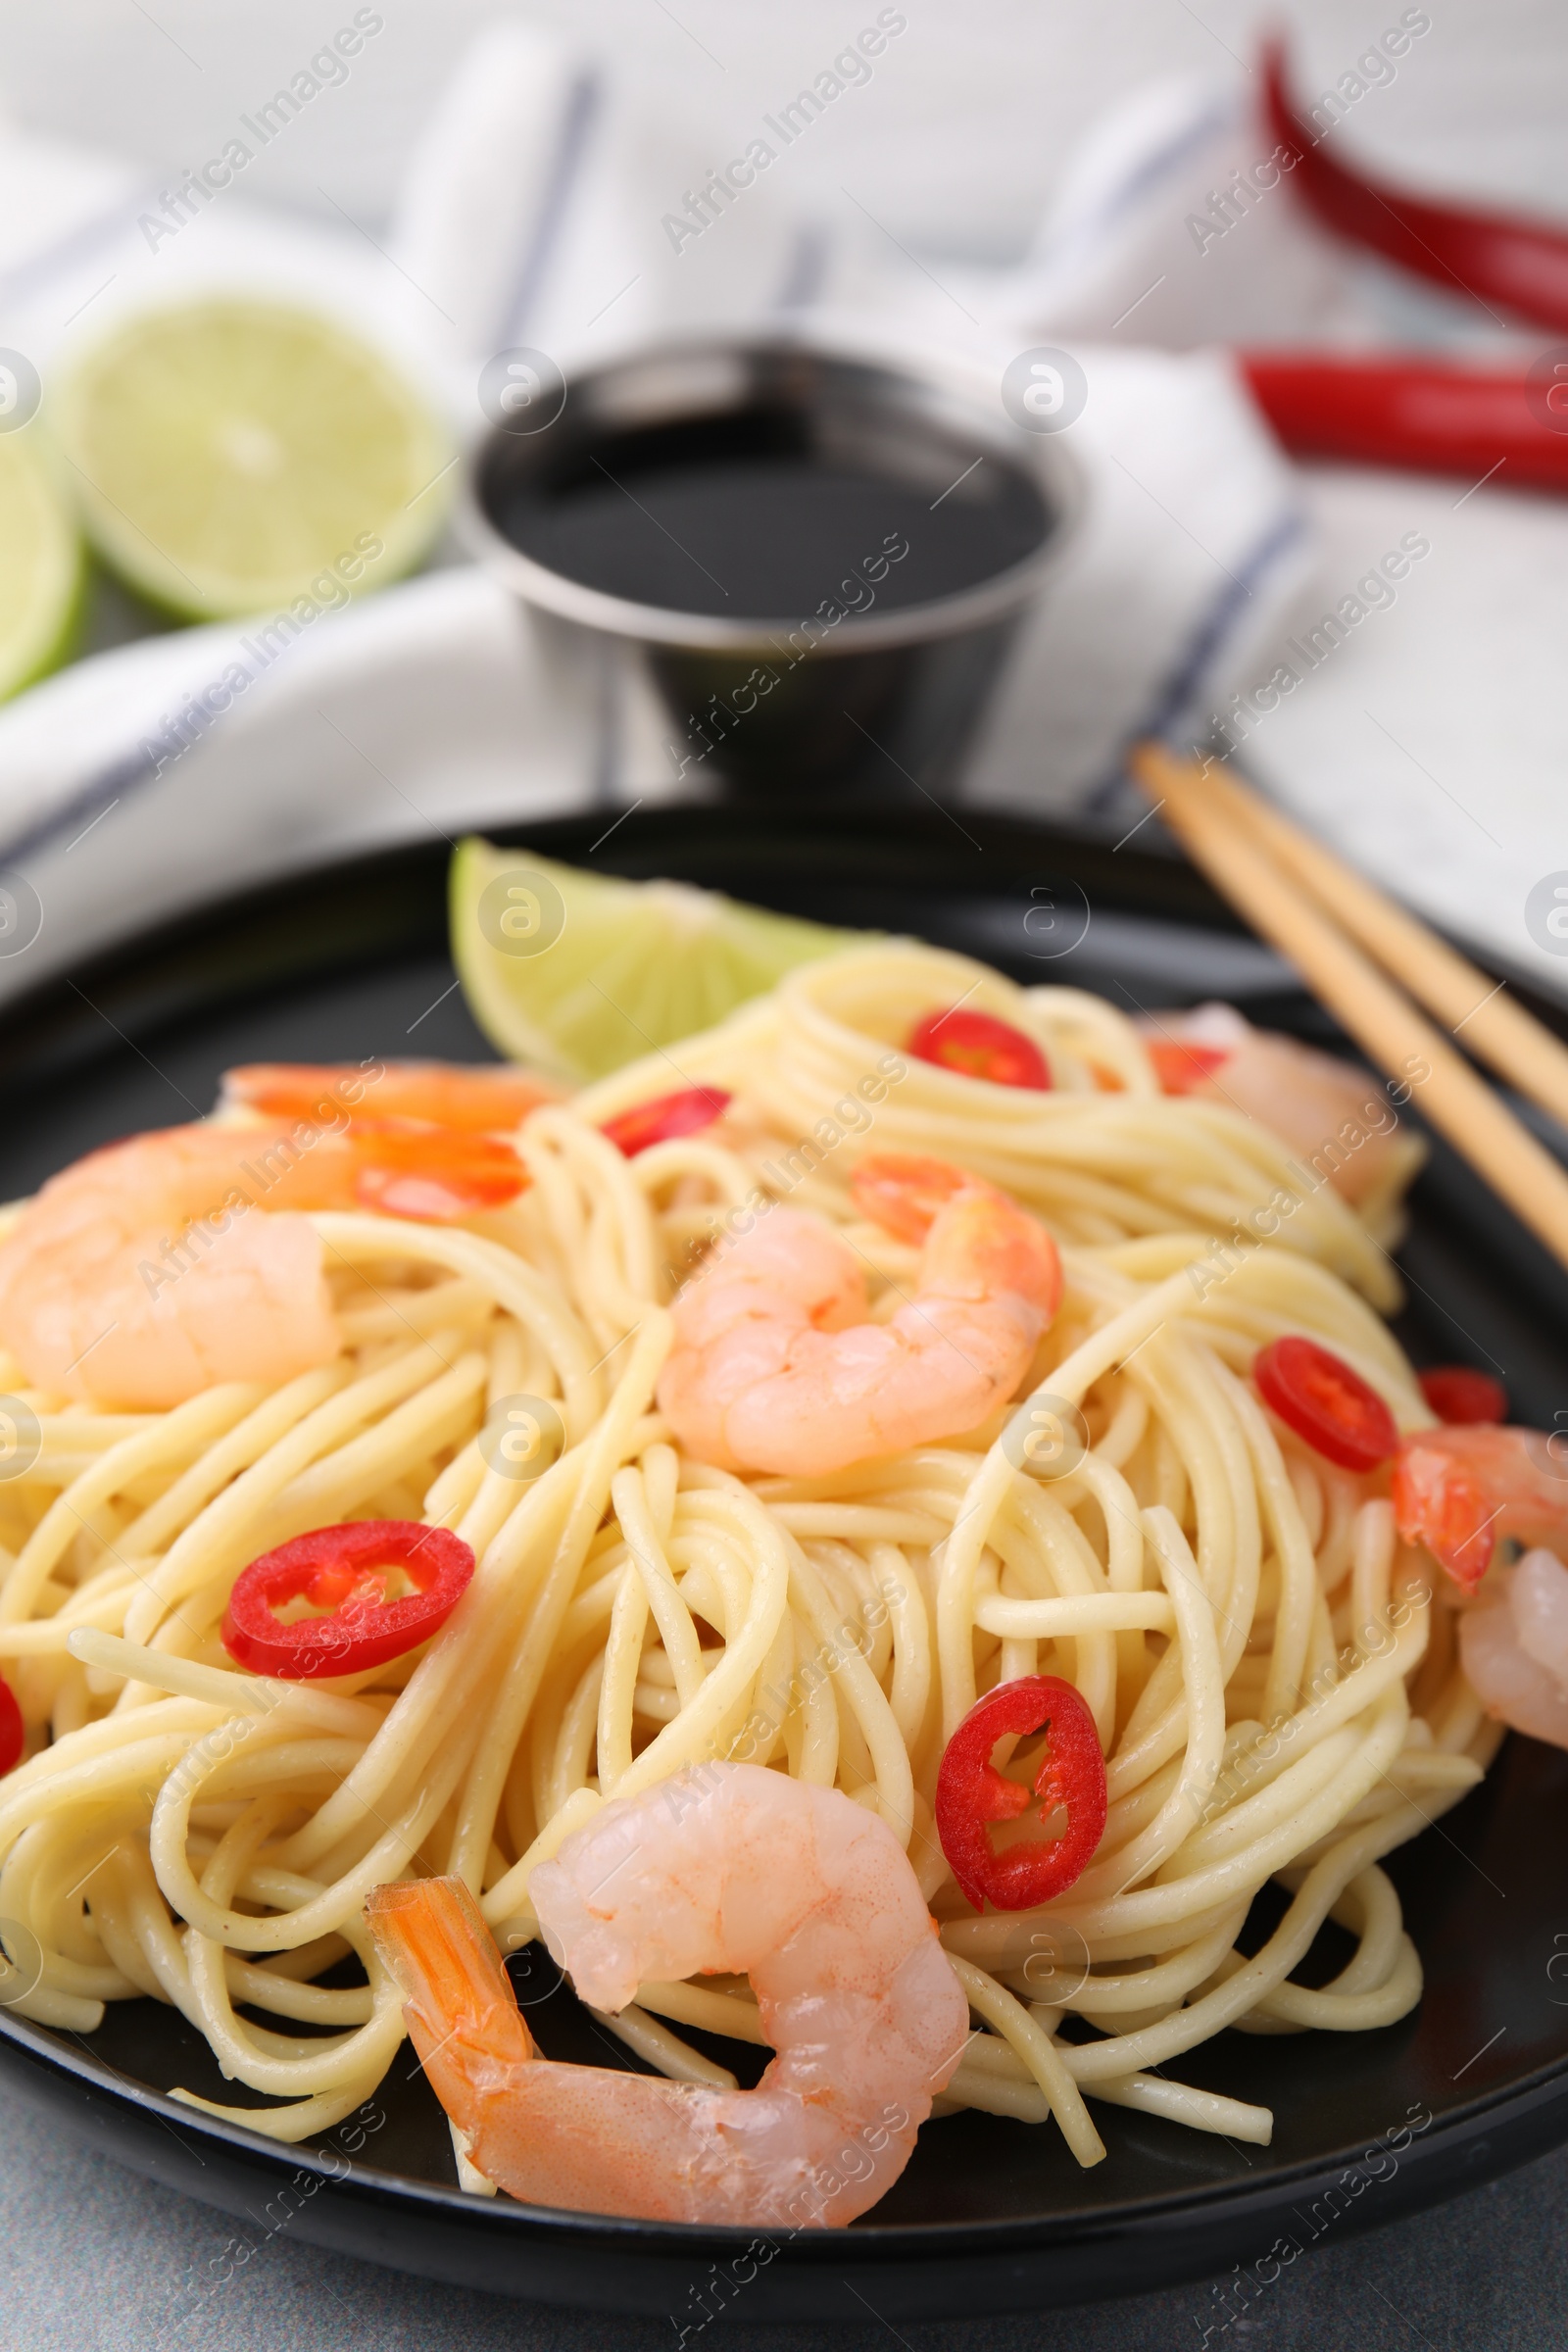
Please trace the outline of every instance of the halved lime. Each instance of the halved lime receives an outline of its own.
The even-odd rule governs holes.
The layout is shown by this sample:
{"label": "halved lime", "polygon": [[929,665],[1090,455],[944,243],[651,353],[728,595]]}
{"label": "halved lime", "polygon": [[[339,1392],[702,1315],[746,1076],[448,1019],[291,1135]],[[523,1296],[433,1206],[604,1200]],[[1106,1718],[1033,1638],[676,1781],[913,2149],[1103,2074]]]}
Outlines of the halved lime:
{"label": "halved lime", "polygon": [[471,837],[460,843],[451,868],[450,901],[453,954],[473,1016],[504,1054],[576,1082],[601,1077],[651,1051],[706,1029],[803,962],[836,951],[856,935],[753,907],[712,892],[670,881],[634,882],[599,875]]}
{"label": "halved lime", "polygon": [[423,555],[440,523],[452,451],[445,432],[418,394],[378,351],[314,313],[245,299],[204,298],[128,318],[78,362],[62,388],[53,421],[81,502],[86,530],[103,560],[145,598],[183,618],[212,618],[294,607],[301,621],[408,570]]}
{"label": "halved lime", "polygon": [[84,568],[79,539],[72,516],[39,446],[35,428],[0,434],[0,701],[56,668],[71,651],[80,616]]}

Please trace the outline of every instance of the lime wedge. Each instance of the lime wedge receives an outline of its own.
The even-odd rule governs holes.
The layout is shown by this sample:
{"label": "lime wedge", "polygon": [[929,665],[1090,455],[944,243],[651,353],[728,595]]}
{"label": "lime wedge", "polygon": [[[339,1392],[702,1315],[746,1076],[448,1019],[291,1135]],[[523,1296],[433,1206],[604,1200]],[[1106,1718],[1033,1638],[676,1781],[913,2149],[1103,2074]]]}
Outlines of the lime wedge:
{"label": "lime wedge", "polygon": [[72,649],[81,612],[84,568],[76,530],[35,438],[24,430],[0,435],[0,701],[7,698],[59,665]]}
{"label": "lime wedge", "polygon": [[651,1051],[708,1028],[799,964],[832,953],[858,935],[765,911],[693,886],[669,881],[628,883],[469,837],[459,845],[451,869],[450,898],[453,954],[473,1016],[504,1054],[576,1082],[599,1078]]}
{"label": "lime wedge", "polygon": [[441,521],[451,449],[444,431],[418,395],[378,352],[320,317],[252,300],[208,298],[130,318],[79,361],[61,391],[54,425],[79,492],[87,534],[105,563],[149,601],[184,619],[213,618],[294,607],[301,622],[325,609],[406,572],[423,555]]}

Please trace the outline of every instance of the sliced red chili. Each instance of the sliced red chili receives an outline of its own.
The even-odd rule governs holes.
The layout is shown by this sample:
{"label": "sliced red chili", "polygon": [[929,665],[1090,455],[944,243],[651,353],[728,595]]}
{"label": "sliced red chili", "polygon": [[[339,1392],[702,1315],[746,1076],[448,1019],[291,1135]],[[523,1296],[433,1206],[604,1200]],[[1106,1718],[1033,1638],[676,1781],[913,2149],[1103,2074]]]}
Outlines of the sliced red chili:
{"label": "sliced red chili", "polygon": [[1397,1428],[1386,1401],[1344,1360],[1312,1340],[1291,1334],[1263,1348],[1253,1361],[1253,1380],[1266,1405],[1312,1448],[1339,1466],[1358,1473],[1371,1470],[1394,1454],[1399,1442]]}
{"label": "sliced red chili", "polygon": [[1500,1382],[1489,1375],[1467,1366],[1451,1365],[1432,1368],[1419,1374],[1419,1384],[1427,1403],[1442,1422],[1448,1425],[1502,1424],[1508,1416],[1508,1396]]}
{"label": "sliced red chili", "polygon": [[1038,1045],[1020,1029],[993,1015],[959,1005],[927,1015],[909,1032],[906,1050],[919,1059],[989,1083],[1037,1091],[1050,1091],[1053,1083],[1049,1065]]}
{"label": "sliced red chili", "polygon": [[636,1105],[605,1122],[602,1131],[629,1159],[660,1143],[699,1132],[719,1119],[732,1098],[726,1090],[710,1087],[695,1087],[662,1096]]}
{"label": "sliced red chili", "polygon": [[1148,1052],[1162,1093],[1168,1096],[1184,1096],[1193,1093],[1231,1058],[1231,1048],[1181,1043],[1170,1040],[1152,1040],[1148,1043]]}
{"label": "sliced red chili", "polygon": [[[234,1583],[222,1627],[223,1645],[239,1664],[261,1674],[291,1680],[355,1674],[403,1654],[435,1634],[454,1610],[474,1572],[473,1548],[449,1530],[401,1521],[367,1521],[329,1527],[302,1535],[251,1563]],[[274,1612],[300,1598],[329,1613],[284,1621]],[[416,1590],[388,1601],[388,1570],[402,1568]]]}
{"label": "sliced red chili", "polygon": [[[1106,1772],[1094,1718],[1075,1687],[1054,1676],[1032,1676],[999,1686],[980,1699],[949,1740],[939,1768],[934,1816],[944,1853],[963,1893],[979,1909],[988,1899],[1000,1910],[1023,1910],[1051,1899],[1074,1885],[1096,1850],[1104,1832],[1107,1809]],[[1004,1775],[992,1761],[997,1741],[1007,1735],[1029,1735],[1048,1730],[1047,1747],[1032,1788]],[[990,1826],[1018,1820],[1033,1806],[1043,1822],[1064,1806],[1067,1825],[1057,1837],[1017,1840],[1000,1849],[991,1841]]]}
{"label": "sliced red chili", "polygon": [[0,1679],[0,1777],[8,1773],[21,1761],[25,1741],[25,1729],[20,1705],[10,1686],[4,1679]]}

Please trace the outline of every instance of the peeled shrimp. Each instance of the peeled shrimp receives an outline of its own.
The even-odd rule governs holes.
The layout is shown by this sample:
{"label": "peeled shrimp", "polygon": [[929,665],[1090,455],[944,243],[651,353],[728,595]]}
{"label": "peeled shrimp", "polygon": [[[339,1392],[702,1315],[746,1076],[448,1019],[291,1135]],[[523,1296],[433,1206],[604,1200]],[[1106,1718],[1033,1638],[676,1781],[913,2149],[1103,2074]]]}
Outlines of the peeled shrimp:
{"label": "peeled shrimp", "polygon": [[333,1150],[354,1204],[420,1220],[452,1221],[512,1200],[527,1181],[513,1145],[501,1139],[558,1091],[512,1066],[460,1066],[431,1060],[352,1065],[258,1064],[237,1066],[224,1073],[218,1113],[229,1123],[300,1120],[313,1133],[319,1122],[333,1132]]}
{"label": "peeled shrimp", "polygon": [[1434,1428],[1404,1439],[1395,1464],[1392,1493],[1400,1537],[1408,1544],[1421,1543],[1466,1592],[1473,1592],[1486,1572],[1498,1540],[1507,1539],[1568,1551],[1568,1459],[1557,1460],[1552,1441],[1538,1431],[1486,1425]]}
{"label": "peeled shrimp", "polygon": [[1514,1567],[1494,1573],[1484,1604],[1463,1614],[1459,1628],[1460,1655],[1467,1681],[1492,1714],[1528,1736],[1568,1748],[1568,1569],[1552,1551],[1539,1547],[1527,1553]]}
{"label": "peeled shrimp", "polygon": [[967,2007],[905,1852],[879,1818],[844,1795],[755,1765],[700,1765],[633,1798],[612,1802],[532,1875],[529,1889],[548,1947],[591,2007],[619,2011],[644,1982],[716,1971],[750,1974],[773,2058],[756,2090],[716,2088],[550,2061],[538,2056],[487,1929],[459,1880],[383,1885],[366,1906],[380,1953],[407,1994],[406,2020],[426,2073],[479,2171],[515,2197],[543,2206],[707,2224],[842,2226],[872,2205],[904,2171],[933,2097],[949,2082],[967,2035]]}
{"label": "peeled shrimp", "polygon": [[1395,1161],[1402,1170],[1414,1152],[1379,1084],[1350,1064],[1280,1033],[1255,1030],[1234,1006],[1213,1002],[1185,1013],[1163,1013],[1141,1023],[1163,1092],[1226,1103],[1265,1126],[1302,1157],[1319,1165],[1333,1188],[1354,1206],[1387,1185]]}
{"label": "peeled shrimp", "polygon": [[1061,1276],[1055,1247],[1044,1229],[1003,1193],[942,1162],[881,1154],[860,1163],[854,1185],[862,1207],[907,1240],[925,1232],[916,1291],[884,1325],[870,1322],[862,1264],[840,1233],[817,1215],[775,1205],[695,1276],[674,1304],[675,1344],[659,1382],[658,1404],[688,1450],[717,1467],[813,1477],[873,1456],[967,1432],[1014,1393],[1058,1303]]}
{"label": "peeled shrimp", "polygon": [[0,1250],[0,1337],[35,1386],[55,1393],[138,1409],[167,1408],[228,1379],[280,1382],[334,1357],[341,1344],[323,1273],[321,1240],[298,1214],[235,1213],[257,1191],[253,1164],[269,1139],[195,1125],[134,1137],[80,1160],[43,1186]]}
{"label": "peeled shrimp", "polygon": [[509,1065],[455,1065],[428,1059],[362,1065],[258,1064],[235,1066],[224,1073],[220,1109],[242,1107],[273,1119],[330,1115],[351,1104],[354,1120],[412,1120],[467,1132],[511,1133],[540,1103],[558,1099],[562,1090],[552,1082]]}
{"label": "peeled shrimp", "polygon": [[192,1125],[140,1135],[94,1152],[53,1178],[26,1207],[0,1250],[0,1339],[40,1390],[136,1409],[167,1409],[224,1380],[281,1382],[335,1357],[342,1342],[324,1278],[322,1242],[299,1209],[368,1207],[416,1218],[452,1219],[517,1193],[524,1175],[511,1148],[490,1138],[428,1128],[420,1133],[334,1132],[304,1123],[286,1137],[252,1128]]}

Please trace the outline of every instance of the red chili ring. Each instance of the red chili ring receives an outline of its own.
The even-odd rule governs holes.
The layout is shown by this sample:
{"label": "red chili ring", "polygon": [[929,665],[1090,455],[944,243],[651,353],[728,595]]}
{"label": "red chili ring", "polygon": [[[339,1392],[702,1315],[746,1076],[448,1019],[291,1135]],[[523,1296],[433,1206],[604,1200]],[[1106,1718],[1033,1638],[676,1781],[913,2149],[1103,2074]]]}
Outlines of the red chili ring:
{"label": "red chili ring", "polygon": [[[302,1535],[252,1562],[235,1581],[221,1630],[223,1645],[239,1664],[254,1672],[290,1680],[355,1674],[406,1653],[440,1629],[457,1605],[474,1571],[474,1550],[449,1530],[408,1522],[367,1521],[329,1527]],[[274,1609],[301,1597],[331,1607],[331,1614],[281,1622]],[[390,1602],[384,1599],[385,1578],[377,1570],[402,1565],[417,1589]]]}
{"label": "red chili ring", "polygon": [[633,1106],[603,1123],[602,1131],[629,1159],[660,1143],[699,1132],[717,1120],[733,1098],[726,1090],[700,1086],[663,1095]]}
{"label": "red chili ring", "polygon": [[959,1005],[927,1015],[910,1031],[905,1049],[914,1056],[935,1065],[990,1083],[1036,1091],[1052,1091],[1052,1077],[1047,1059],[1034,1040],[1016,1026],[991,1014]]}
{"label": "red chili ring", "polygon": [[1251,1376],[1267,1406],[1313,1449],[1338,1466],[1355,1472],[1368,1472],[1396,1453],[1399,1432],[1387,1402],[1349,1365],[1326,1348],[1300,1335],[1287,1335],[1262,1349],[1254,1360]]}
{"label": "red chili ring", "polygon": [[[1002,1910],[1023,1910],[1054,1898],[1074,1884],[1096,1851],[1104,1831],[1108,1804],[1105,1766],[1094,1719],[1077,1689],[1058,1677],[1033,1675],[998,1687],[978,1700],[949,1740],[940,1763],[934,1811],[942,1848],[966,1898],[980,1910],[987,1899]],[[991,1760],[998,1740],[1009,1734],[1028,1735],[1049,1727],[1048,1744],[1032,1788],[1002,1774]],[[1063,1805],[1069,1818],[1064,1833],[1047,1840],[1020,1840],[998,1851],[989,1835],[990,1825],[1018,1819],[1037,1799],[1042,1820]]]}
{"label": "red chili ring", "polygon": [[25,1743],[25,1728],[19,1702],[9,1684],[0,1677],[0,1776],[7,1774],[20,1762]]}
{"label": "red chili ring", "polygon": [[1427,1403],[1442,1422],[1451,1426],[1501,1424],[1508,1419],[1508,1396],[1500,1381],[1469,1366],[1452,1365],[1432,1368],[1419,1374],[1419,1384]]}
{"label": "red chili ring", "polygon": [[1162,1094],[1177,1097],[1190,1095],[1202,1085],[1232,1057],[1233,1048],[1162,1039],[1145,1041]]}

